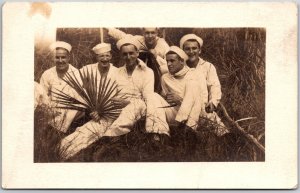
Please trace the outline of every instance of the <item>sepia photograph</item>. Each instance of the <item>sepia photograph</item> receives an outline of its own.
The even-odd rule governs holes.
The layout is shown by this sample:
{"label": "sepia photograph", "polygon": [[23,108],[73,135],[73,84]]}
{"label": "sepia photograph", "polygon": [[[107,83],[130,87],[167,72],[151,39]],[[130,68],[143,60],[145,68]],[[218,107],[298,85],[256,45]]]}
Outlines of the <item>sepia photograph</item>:
{"label": "sepia photograph", "polygon": [[3,90],[2,143],[2,188],[7,189],[182,189],[294,189],[298,187],[297,160],[298,141],[297,128],[297,79],[298,75],[297,58],[297,6],[293,3],[177,2],[25,2],[3,4],[2,62]]}
{"label": "sepia photograph", "polygon": [[35,104],[34,129],[34,162],[138,162],[231,161],[265,161],[265,50],[266,34],[264,28],[154,28],[143,27],[137,28],[102,28],[56,28],[51,44],[36,39],[34,56]]}

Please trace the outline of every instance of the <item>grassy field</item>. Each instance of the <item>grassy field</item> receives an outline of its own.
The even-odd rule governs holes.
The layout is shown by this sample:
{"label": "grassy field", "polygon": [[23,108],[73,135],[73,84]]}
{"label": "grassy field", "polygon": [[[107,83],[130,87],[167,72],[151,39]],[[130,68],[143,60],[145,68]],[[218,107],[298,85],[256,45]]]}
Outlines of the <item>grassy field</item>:
{"label": "grassy field", "polygon": [[[203,123],[197,132],[182,128],[171,128],[171,141],[166,145],[151,143],[144,131],[143,121],[138,122],[132,132],[121,137],[103,138],[93,144],[68,161],[73,162],[85,161],[90,162],[97,161],[102,162],[107,161],[111,162],[122,161],[134,162],[139,161],[264,161],[266,155],[249,139],[249,135],[263,145],[265,140],[265,52],[266,33],[265,29],[257,28],[203,28],[199,29],[191,28],[166,28],[160,32],[160,36],[165,38],[169,45],[178,45],[181,37],[188,33],[194,33],[200,36],[204,41],[201,57],[215,65],[222,87],[222,102],[231,118],[243,128],[243,133],[236,128],[224,113],[223,109],[219,107],[218,112],[227,127],[231,129],[231,133],[220,138],[212,132],[213,126],[209,123]],[[35,137],[34,162],[60,162],[61,160],[57,150],[57,146],[64,135],[45,123],[49,116],[44,108],[37,108],[35,114]],[[95,61],[91,48],[100,42],[100,30],[95,28],[91,29],[77,28],[63,28],[57,30],[57,39],[66,41],[72,44],[73,48],[71,59],[71,64],[78,68]],[[34,79],[38,81],[43,72],[54,65],[49,54],[37,47],[35,51],[35,64]],[[112,43],[113,62],[116,66],[120,66],[118,52],[114,40],[107,35],[104,30],[104,41]],[[141,34],[141,30],[134,28],[122,28],[126,32],[134,34]],[[83,124],[85,120],[77,124]]]}

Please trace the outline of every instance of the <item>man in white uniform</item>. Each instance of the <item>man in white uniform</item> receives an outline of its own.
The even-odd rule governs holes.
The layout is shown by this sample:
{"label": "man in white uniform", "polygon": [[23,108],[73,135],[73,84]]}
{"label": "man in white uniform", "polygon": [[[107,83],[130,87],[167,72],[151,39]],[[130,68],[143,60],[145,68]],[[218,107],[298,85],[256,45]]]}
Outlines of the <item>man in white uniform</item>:
{"label": "man in white uniform", "polygon": [[161,85],[160,81],[161,77],[163,74],[168,72],[168,70],[165,59],[165,54],[169,47],[165,40],[163,38],[159,38],[158,35],[158,28],[143,28],[143,35],[136,35],[134,36],[130,34],[127,34],[117,29],[113,28],[109,28],[108,34],[117,40],[118,40],[125,37],[135,37],[139,44],[138,47],[140,53],[139,54],[139,58],[144,61],[147,66],[153,70],[154,74],[155,81],[154,84],[154,91],[158,93],[161,92]]}
{"label": "man in white uniform", "polygon": [[71,95],[73,92],[72,88],[63,80],[67,72],[72,74],[72,72],[77,73],[78,70],[69,63],[70,57],[70,52],[72,48],[70,44],[62,41],[57,41],[50,45],[50,49],[53,53],[54,57],[55,66],[45,71],[42,75],[40,80],[40,84],[45,90],[50,99],[50,107],[53,107],[59,114],[55,116],[53,126],[60,131],[65,133],[68,129],[77,112],[74,110],[69,110],[61,109],[57,108],[58,104],[55,102],[56,98],[52,92],[62,91]]}
{"label": "man in white uniform", "polygon": [[[137,35],[133,36],[138,40],[138,45],[137,45],[140,52],[145,49],[149,50],[154,56],[156,58],[157,62],[160,66],[161,74],[167,73],[168,71],[166,64],[165,57],[165,55],[169,48],[169,46],[166,41],[162,38],[158,38],[158,28],[143,28],[143,36]],[[132,37],[132,35],[131,34],[127,34],[122,31],[115,28],[108,28],[108,34],[117,40],[119,40],[126,37]]]}
{"label": "man in white uniform", "polygon": [[203,40],[199,37],[194,34],[187,34],[180,39],[180,48],[184,50],[184,52],[188,55],[188,59],[185,63],[191,68],[195,68],[195,72],[197,76],[204,77],[206,81],[208,93],[208,97],[205,101],[205,110],[201,114],[202,117],[205,117],[217,123],[219,127],[216,131],[216,135],[222,135],[228,132],[224,127],[224,125],[221,120],[218,116],[215,111],[221,99],[221,87],[219,79],[214,65],[206,61],[199,57],[201,52],[201,48],[203,45]]}
{"label": "man in white uniform", "polygon": [[[64,158],[67,159],[73,156],[80,151],[99,139],[104,136],[119,136],[128,133],[134,124],[142,117],[146,115],[146,103],[148,99],[154,92],[154,76],[152,70],[147,67],[145,63],[138,59],[138,42],[132,38],[126,38],[118,41],[117,46],[121,52],[121,56],[125,63],[123,67],[116,69],[112,68],[114,72],[110,74],[112,75],[118,86],[117,89],[120,91],[117,97],[113,98],[112,102],[114,105],[122,110],[119,116],[116,120],[109,119],[103,120],[96,112],[92,113],[93,120],[79,128],[72,134],[63,139],[61,146],[61,151]],[[148,123],[149,127],[156,125],[151,123],[152,119]]]}
{"label": "man in white uniform", "polygon": [[185,65],[185,61],[187,57],[183,50],[175,46],[171,46],[169,50],[166,55],[168,65],[169,73],[162,75],[162,94],[163,98],[157,95],[156,96],[156,100],[152,100],[155,104],[150,105],[156,107],[156,113],[161,119],[162,124],[166,121],[170,124],[174,125],[178,125],[179,123],[183,123],[192,129],[196,129],[198,125],[198,120],[201,112],[204,106],[203,98],[208,98],[205,79],[201,80],[199,77],[195,78],[193,71],[189,67]]}

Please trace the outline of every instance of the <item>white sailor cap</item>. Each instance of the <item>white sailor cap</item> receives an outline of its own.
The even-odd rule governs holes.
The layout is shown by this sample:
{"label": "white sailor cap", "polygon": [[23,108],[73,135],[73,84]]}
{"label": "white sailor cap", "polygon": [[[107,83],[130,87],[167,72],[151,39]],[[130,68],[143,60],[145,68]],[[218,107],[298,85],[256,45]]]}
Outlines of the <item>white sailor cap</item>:
{"label": "white sailor cap", "polygon": [[72,47],[70,44],[63,41],[57,41],[53,43],[50,45],[50,50],[53,51],[57,48],[63,48],[67,50],[69,52],[71,51]]}
{"label": "white sailor cap", "polygon": [[183,44],[188,40],[195,40],[199,43],[200,47],[201,48],[203,44],[203,40],[201,38],[194,34],[188,34],[184,36],[180,39],[180,48],[183,49]]}
{"label": "white sailor cap", "polygon": [[179,47],[175,46],[170,46],[169,50],[167,51],[166,56],[169,52],[173,52],[177,54],[180,58],[184,59],[185,62],[188,58],[187,54],[181,49]]}
{"label": "white sailor cap", "polygon": [[105,43],[102,43],[98,44],[94,47],[91,49],[93,50],[95,54],[100,54],[111,51],[111,44]]}
{"label": "white sailor cap", "polygon": [[124,44],[130,44],[134,45],[139,51],[139,49],[141,45],[140,43],[135,37],[131,36],[128,36],[124,38],[119,40],[117,43],[117,47],[120,51],[120,49]]}

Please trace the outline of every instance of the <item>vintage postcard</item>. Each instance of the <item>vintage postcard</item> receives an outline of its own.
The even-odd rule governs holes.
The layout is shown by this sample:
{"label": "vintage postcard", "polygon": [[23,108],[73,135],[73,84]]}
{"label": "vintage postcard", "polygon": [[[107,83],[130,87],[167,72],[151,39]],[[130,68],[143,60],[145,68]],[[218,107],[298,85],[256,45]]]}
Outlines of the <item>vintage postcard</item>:
{"label": "vintage postcard", "polygon": [[219,3],[139,2],[65,3],[30,2],[24,3],[6,3],[3,7],[3,64],[2,187],[6,189],[17,188],[56,188],[159,189],[290,189],[297,188],[297,60],[297,6],[293,3]]}

